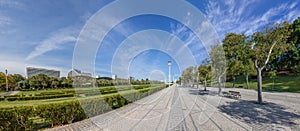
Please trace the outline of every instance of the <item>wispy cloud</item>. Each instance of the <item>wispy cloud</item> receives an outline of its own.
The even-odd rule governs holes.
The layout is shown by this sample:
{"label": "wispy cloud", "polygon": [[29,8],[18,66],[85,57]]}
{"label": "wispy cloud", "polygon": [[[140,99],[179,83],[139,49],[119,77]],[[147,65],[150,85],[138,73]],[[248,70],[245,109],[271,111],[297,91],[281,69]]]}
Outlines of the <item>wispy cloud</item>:
{"label": "wispy cloud", "polygon": [[12,25],[16,23],[15,22],[12,17],[7,13],[10,12],[12,10],[25,10],[26,8],[26,7],[23,3],[19,1],[7,0],[0,0],[0,10],[1,8],[0,13],[0,34],[8,34],[14,32],[14,30],[10,29],[8,29],[6,28]]}
{"label": "wispy cloud", "polygon": [[76,27],[66,27],[68,28],[63,28],[50,34],[49,37],[39,43],[35,48],[26,58],[26,60],[29,60],[41,55],[47,52],[54,50],[60,49],[67,43],[74,42],[77,40],[78,32],[79,34],[79,29]]}
{"label": "wispy cloud", "polygon": [[25,7],[25,5],[19,1],[11,0],[0,0],[0,7],[3,8],[9,8],[20,9],[24,9]]}
{"label": "wispy cloud", "polygon": [[[184,46],[188,48],[191,52],[193,54],[194,58],[197,62],[201,62],[204,58],[204,57],[208,56],[205,48],[205,47],[209,45],[204,45],[203,41],[201,41],[201,38],[199,38],[190,30],[184,25],[182,24],[177,24],[171,23],[170,25],[171,29],[171,33],[174,34],[176,37],[171,36],[170,35],[170,40],[166,43],[172,43],[177,39],[176,36],[177,37],[182,40],[184,44]],[[206,32],[208,27],[210,27],[210,25],[206,25],[209,23],[206,21],[202,21],[201,25],[196,28],[195,31],[201,34],[203,38],[209,35],[211,33]],[[187,13],[184,22],[188,25],[190,25],[194,19],[193,16],[193,14],[189,13]],[[178,54],[182,53],[183,49],[186,49],[184,48],[179,48],[177,51]],[[171,45],[173,44],[170,44],[169,48],[175,48]],[[203,54],[201,55],[203,56],[198,56],[199,53]],[[204,43],[207,44],[209,43]]]}
{"label": "wispy cloud", "polygon": [[254,15],[250,13],[261,8],[255,5],[260,3],[258,0],[247,0],[237,1],[231,0],[224,3],[213,1],[209,1],[208,7],[206,9],[206,15],[209,20],[215,27],[221,38],[225,36],[226,33],[231,32],[250,34],[258,30],[271,22],[281,22],[284,20],[293,21],[297,16],[297,12],[299,16],[299,10],[295,7],[299,4],[296,2],[284,3],[274,7],[268,9],[263,13],[259,15]]}
{"label": "wispy cloud", "polygon": [[12,23],[12,19],[6,15],[0,13],[0,27],[3,27],[11,24]]}
{"label": "wispy cloud", "polygon": [[[192,44],[197,41],[197,36],[192,32],[185,26],[181,24],[177,24],[171,23],[170,25],[171,29],[171,33],[180,38],[184,40],[184,43],[188,46]],[[193,18],[192,14],[188,13],[187,12],[185,19],[185,24],[186,22],[188,26],[189,25],[193,19]],[[172,39],[169,40],[172,42]],[[174,40],[174,37],[170,37],[173,38]]]}

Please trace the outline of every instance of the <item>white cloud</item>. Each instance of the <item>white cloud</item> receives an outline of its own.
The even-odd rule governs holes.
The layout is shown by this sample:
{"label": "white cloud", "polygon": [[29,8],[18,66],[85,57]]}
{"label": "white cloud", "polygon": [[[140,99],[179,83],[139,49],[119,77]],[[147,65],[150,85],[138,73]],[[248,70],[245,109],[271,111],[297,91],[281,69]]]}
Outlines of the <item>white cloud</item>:
{"label": "white cloud", "polygon": [[25,9],[25,5],[19,1],[11,0],[0,0],[0,7],[3,8],[10,8],[19,9],[20,10]]}
{"label": "white cloud", "polygon": [[294,2],[284,3],[277,6],[269,9],[265,12],[259,15],[252,14],[250,13],[257,10],[261,10],[259,6],[254,6],[261,1],[255,0],[250,0],[236,1],[230,0],[232,1],[226,1],[223,6],[222,3],[214,1],[209,1],[208,7],[206,9],[206,16],[209,20],[215,27],[219,35],[223,38],[226,33],[232,32],[250,34],[258,30],[271,22],[281,22],[284,20],[292,21],[299,15],[299,11],[296,7],[298,3]]}
{"label": "white cloud", "polygon": [[7,13],[10,12],[13,10],[20,10],[22,11],[26,9],[24,4],[19,1],[7,0],[0,0],[0,34],[10,34],[16,31],[14,30],[16,29],[8,29],[8,27],[15,24],[15,22],[13,18]]}
{"label": "white cloud", "polygon": [[68,28],[63,28],[57,31],[50,34],[49,37],[39,43],[35,48],[26,58],[26,60],[29,60],[41,55],[45,53],[50,51],[59,49],[63,47],[65,43],[74,42],[77,40],[77,36],[79,31],[78,28],[72,27],[66,27]]}
{"label": "white cloud", "polygon": [[[15,56],[13,59],[9,60],[5,60],[1,59],[0,64],[0,70],[1,68],[0,72],[4,72],[5,69],[7,69],[9,74],[20,74],[25,75],[25,70],[26,64],[24,62],[16,60]],[[20,58],[19,60],[21,60]]]}
{"label": "white cloud", "polygon": [[[197,37],[192,31],[188,30],[188,28],[184,25],[171,23],[170,25],[171,29],[171,33],[175,35],[176,36],[177,36],[182,39],[182,38],[187,37],[184,39],[183,40],[186,46],[188,46],[196,42],[197,38]],[[187,23],[189,25],[191,22],[191,20],[194,20],[192,14],[191,14],[188,12],[185,19],[185,23]],[[172,43],[174,41],[175,37],[170,36],[169,44],[170,43]]]}
{"label": "white cloud", "polygon": [[12,23],[12,19],[9,17],[3,14],[0,14],[0,27],[6,26],[11,24]]}

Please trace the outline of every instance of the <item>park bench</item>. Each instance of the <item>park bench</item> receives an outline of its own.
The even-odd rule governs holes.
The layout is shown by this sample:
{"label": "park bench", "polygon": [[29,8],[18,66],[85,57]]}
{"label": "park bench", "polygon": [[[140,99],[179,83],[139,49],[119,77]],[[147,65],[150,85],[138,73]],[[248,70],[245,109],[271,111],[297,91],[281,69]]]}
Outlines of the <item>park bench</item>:
{"label": "park bench", "polygon": [[242,98],[241,97],[241,93],[236,91],[229,91],[229,93],[230,97],[238,99]]}
{"label": "park bench", "polygon": [[223,92],[223,95],[227,97],[235,98],[236,99],[240,99],[241,97],[241,93],[236,91],[230,91],[226,92]]}

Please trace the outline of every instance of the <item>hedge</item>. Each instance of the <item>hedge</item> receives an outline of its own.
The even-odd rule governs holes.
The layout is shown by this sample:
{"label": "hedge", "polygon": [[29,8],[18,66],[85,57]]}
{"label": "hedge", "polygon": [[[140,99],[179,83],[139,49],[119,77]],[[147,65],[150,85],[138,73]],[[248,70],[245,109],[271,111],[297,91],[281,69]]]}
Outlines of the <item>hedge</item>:
{"label": "hedge", "polygon": [[34,126],[32,117],[33,118],[36,114],[35,112],[34,114],[34,110],[32,106],[28,106],[24,107],[18,107],[2,109],[0,111],[0,130],[5,130],[9,131],[12,130],[16,131],[23,130],[32,130]]}
{"label": "hedge", "polygon": [[36,110],[35,110],[38,115],[38,116],[51,123],[51,126],[58,125],[69,124],[75,121],[77,121],[82,120],[86,118],[86,116],[78,101],[73,101],[71,102],[59,103],[53,104],[41,105],[37,106]]}
{"label": "hedge", "polygon": [[10,97],[4,98],[8,101],[12,101],[21,100],[36,100],[51,99],[56,98],[69,97],[73,97],[77,95],[75,94],[58,94],[60,95],[55,95],[39,96],[31,96],[15,97]]}
{"label": "hedge", "polygon": [[143,93],[137,92],[130,92],[121,94],[117,94],[107,95],[103,97],[99,97],[86,99],[79,99],[79,101],[74,101],[59,103],[39,105],[35,107],[31,106],[22,107],[6,108],[0,109],[0,130],[13,130],[17,131],[22,130],[37,130],[36,122],[34,124],[34,119],[38,118],[45,123],[50,123],[51,127],[59,125],[68,124],[101,114],[123,106],[128,104],[160,90],[166,87],[164,86],[159,86],[157,87],[142,89],[143,90],[147,90],[146,92],[140,91]]}

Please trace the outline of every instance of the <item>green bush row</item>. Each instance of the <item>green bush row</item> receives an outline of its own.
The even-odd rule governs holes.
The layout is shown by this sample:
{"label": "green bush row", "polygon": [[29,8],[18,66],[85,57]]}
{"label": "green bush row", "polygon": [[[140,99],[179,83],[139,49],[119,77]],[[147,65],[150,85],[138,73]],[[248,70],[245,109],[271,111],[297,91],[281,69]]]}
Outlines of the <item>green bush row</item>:
{"label": "green bush row", "polygon": [[34,109],[32,106],[28,106],[26,107],[19,107],[3,109],[0,110],[0,130],[4,130],[8,131],[15,130],[13,131],[26,130],[33,130],[34,126],[33,119],[32,119],[36,114],[35,112],[34,114]]}
{"label": "green bush row", "polygon": [[165,86],[161,86],[152,88],[147,91],[142,93],[136,92],[130,92],[121,94],[117,94],[107,95],[103,97],[99,97],[90,99],[81,99],[78,101],[72,101],[68,102],[40,105],[36,107],[31,106],[21,107],[17,107],[4,109],[0,109],[0,130],[37,130],[34,121],[34,119],[38,118],[45,123],[50,123],[52,127],[54,126],[66,124],[71,123],[78,121],[104,113],[123,106],[127,104],[142,98],[153,93],[165,88]]}
{"label": "green bush row", "polygon": [[77,101],[72,101],[70,102],[60,103],[41,105],[37,106],[35,110],[35,114],[46,121],[47,122],[51,123],[51,127],[58,125],[68,124],[73,123],[73,122],[82,120],[86,118],[87,118],[85,114],[83,109],[81,107],[79,102]]}
{"label": "green bush row", "polygon": [[118,91],[116,88],[112,87],[111,88],[107,88],[101,89],[102,88],[99,89],[101,94],[108,94],[113,93],[117,93]]}
{"label": "green bush row", "polygon": [[142,89],[151,87],[151,85],[136,85],[138,86],[133,86],[134,89],[139,90],[137,89]]}
{"label": "green bush row", "polygon": [[77,95],[73,94],[57,94],[59,95],[55,95],[39,96],[32,96],[16,97],[10,97],[4,98],[8,101],[12,101],[21,100],[36,100],[51,99],[58,98],[69,97],[73,97]]}

